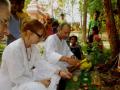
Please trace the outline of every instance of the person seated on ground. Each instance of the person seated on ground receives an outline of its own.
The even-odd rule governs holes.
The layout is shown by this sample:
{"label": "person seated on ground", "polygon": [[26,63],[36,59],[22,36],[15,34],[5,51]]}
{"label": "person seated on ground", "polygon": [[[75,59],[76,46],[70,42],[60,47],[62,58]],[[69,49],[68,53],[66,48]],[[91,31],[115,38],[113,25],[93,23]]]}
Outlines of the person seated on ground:
{"label": "person seated on ground", "polygon": [[95,11],[92,19],[90,20],[88,30],[88,39],[92,34],[92,28],[96,26],[97,26],[99,31],[100,31],[100,23],[99,19],[100,13],[99,11]]}
{"label": "person seated on ground", "polygon": [[[68,70],[67,67],[71,66],[71,65],[75,67],[79,66],[77,67],[79,67],[80,63],[81,62],[72,57],[74,56],[69,47],[67,44],[66,39],[68,38],[71,31],[71,26],[67,23],[62,23],[59,27],[58,32],[55,34],[48,36],[48,37],[45,42],[45,54],[46,60],[52,64],[53,65],[59,66],[62,70],[66,70],[66,71]],[[66,80],[61,81],[63,80],[61,80],[59,88],[59,90],[64,90],[65,88],[65,87],[66,83],[65,85]],[[60,81],[58,80],[57,80],[58,82]],[[58,84],[57,82],[56,84]]]}
{"label": "person seated on ground", "polygon": [[8,22],[10,14],[10,2],[7,0],[0,0],[0,39],[1,41],[4,37],[4,36],[9,34],[8,27]]}
{"label": "person seated on ground", "polygon": [[93,43],[96,43],[97,44],[100,51],[102,52],[103,50],[103,43],[99,35],[99,31],[97,26],[93,27]]}
{"label": "person seated on ground", "polygon": [[103,43],[99,35],[99,31],[97,26],[94,26],[92,29],[92,34],[89,36],[88,41],[88,49],[89,47],[88,52],[88,53],[92,52],[91,48],[92,49],[94,44],[97,44],[97,46],[100,52],[103,52]]}
{"label": "person seated on ground", "polygon": [[[54,67],[44,60],[40,56],[39,50],[36,46],[37,43],[43,40],[46,36],[44,25],[42,24],[37,20],[30,20],[23,25],[21,32],[21,38],[16,40],[7,46],[4,51],[2,56],[2,60],[0,72],[0,90],[50,90],[48,87],[51,81],[52,76],[54,76],[54,74],[57,74],[64,77],[69,78],[72,76],[68,72],[60,71],[59,67]],[[53,83],[54,85],[54,82]]]}
{"label": "person seated on ground", "polygon": [[80,45],[78,45],[77,40],[78,40],[77,36],[73,36],[75,35],[72,36],[69,38],[70,42],[70,48],[73,53],[77,58],[77,59],[81,60],[83,56],[82,50]]}

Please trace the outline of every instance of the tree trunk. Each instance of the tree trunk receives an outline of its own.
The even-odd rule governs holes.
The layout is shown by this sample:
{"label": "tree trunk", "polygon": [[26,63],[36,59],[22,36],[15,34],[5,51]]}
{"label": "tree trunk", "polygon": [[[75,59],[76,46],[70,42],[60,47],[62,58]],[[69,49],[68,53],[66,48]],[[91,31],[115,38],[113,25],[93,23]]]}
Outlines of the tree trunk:
{"label": "tree trunk", "polygon": [[80,24],[81,30],[83,25],[82,22],[83,24],[82,18],[83,16],[81,11],[80,19],[81,17],[80,22],[81,22]]}
{"label": "tree trunk", "polygon": [[82,31],[83,27],[82,29],[83,25],[83,0],[79,0],[79,5],[80,17],[80,25]]}
{"label": "tree trunk", "polygon": [[[118,19],[118,26],[119,24],[118,28],[119,38],[120,39],[120,0],[117,0],[117,7],[118,15],[119,19],[118,17],[119,21]],[[120,40],[119,41],[120,44]]]}
{"label": "tree trunk", "polygon": [[87,16],[87,0],[84,0],[83,11],[84,12],[83,15],[83,29],[82,27],[83,33],[83,39],[85,43],[86,41],[86,28]]}
{"label": "tree trunk", "polygon": [[120,0],[117,0],[117,5],[119,17],[120,19]]}
{"label": "tree trunk", "polygon": [[120,50],[119,45],[120,47],[119,42],[119,38],[117,30],[115,24],[115,20],[113,14],[111,2],[111,0],[104,0],[104,4],[106,17],[106,27],[108,35],[109,40],[112,53],[112,57],[115,57],[119,52],[119,48]]}
{"label": "tree trunk", "polygon": [[[120,37],[120,0],[117,0],[117,5],[118,11],[119,23],[118,21],[119,25],[118,31],[119,35],[119,39]],[[119,42],[120,44],[120,41]]]}

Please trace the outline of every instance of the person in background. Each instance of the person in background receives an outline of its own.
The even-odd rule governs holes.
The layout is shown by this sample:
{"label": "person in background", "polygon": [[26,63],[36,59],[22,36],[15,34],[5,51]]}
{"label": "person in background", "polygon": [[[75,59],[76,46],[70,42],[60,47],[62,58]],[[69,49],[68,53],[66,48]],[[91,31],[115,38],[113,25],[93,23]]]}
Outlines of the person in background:
{"label": "person in background", "polygon": [[0,39],[1,41],[4,37],[4,36],[9,34],[8,27],[8,22],[10,14],[10,2],[7,0],[0,0]]}
{"label": "person in background", "polygon": [[92,33],[89,37],[88,39],[89,43],[88,41],[88,47],[89,49],[87,50],[88,52],[89,55],[92,51],[92,49],[94,45],[97,46],[99,51],[102,52],[103,52],[103,43],[99,35],[99,31],[97,26],[94,26],[92,29]]}
{"label": "person in background", "polygon": [[70,48],[73,53],[76,57],[77,59],[81,60],[83,56],[82,50],[80,45],[78,45],[77,40],[78,40],[77,36],[71,36],[69,40],[70,40]]}
{"label": "person in background", "polygon": [[63,13],[61,13],[59,21],[60,25],[61,24],[66,22],[65,18],[65,14]]}
{"label": "person in background", "polygon": [[27,14],[23,12],[24,4],[25,0],[10,0],[11,4],[11,14],[9,22],[9,30],[10,34],[8,35],[7,44],[9,44],[15,40],[19,38],[20,38],[20,28],[22,23],[26,21],[25,20],[29,19],[28,18],[28,15]]}
{"label": "person in background", "polygon": [[58,31],[58,27],[59,25],[58,20],[54,19],[52,23],[52,28],[53,34],[57,33]]}
{"label": "person in background", "polygon": [[[46,60],[52,64],[60,67],[61,69],[62,70],[67,71],[69,72],[67,68],[68,67],[72,65],[73,66],[77,67],[78,66],[79,68],[80,63],[79,61],[73,58],[73,54],[70,49],[68,45],[67,44],[66,40],[69,36],[71,30],[71,26],[67,23],[64,23],[60,25],[57,33],[49,36],[48,37],[45,42],[45,52]],[[66,85],[65,81],[66,83],[66,80],[58,78],[56,78],[56,82],[58,82],[55,84],[58,84],[60,79],[60,84],[59,84],[58,88],[60,88],[57,90],[65,90]]]}
{"label": "person in background", "polygon": [[[99,31],[100,31],[100,23],[99,18],[100,12],[99,11],[95,11],[92,21],[91,19],[89,23],[88,36],[88,42],[90,42],[91,42],[92,32],[92,28],[96,26],[97,26]],[[90,40],[90,41],[89,41],[89,40]]]}
{"label": "person in background", "polygon": [[45,24],[47,35],[48,36],[53,34],[52,27],[52,19],[49,14],[46,14],[46,18],[45,19],[46,23]]}
{"label": "person in background", "polygon": [[93,28],[93,43],[97,43],[98,47],[101,52],[103,52],[103,43],[99,35],[99,31],[97,26],[96,26],[94,27]]}

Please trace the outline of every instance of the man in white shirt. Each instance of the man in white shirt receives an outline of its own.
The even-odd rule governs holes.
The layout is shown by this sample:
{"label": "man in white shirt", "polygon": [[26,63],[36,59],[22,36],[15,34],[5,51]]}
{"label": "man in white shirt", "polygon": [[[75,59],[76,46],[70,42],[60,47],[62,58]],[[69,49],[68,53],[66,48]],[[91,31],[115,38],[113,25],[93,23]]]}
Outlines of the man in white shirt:
{"label": "man in white shirt", "polygon": [[[66,40],[69,36],[71,30],[71,26],[67,23],[64,23],[60,25],[59,30],[57,34],[55,34],[48,36],[47,40],[46,38],[45,47],[46,59],[51,63],[54,65],[56,65],[60,67],[62,71],[63,70],[67,70],[67,66],[68,67],[71,65],[75,66],[79,66],[80,65],[79,61],[74,59],[73,57],[72,59],[73,55],[73,54],[67,44]],[[64,90],[65,88],[65,81],[64,81],[63,85],[64,83],[64,85],[60,86],[63,87],[59,90]]]}

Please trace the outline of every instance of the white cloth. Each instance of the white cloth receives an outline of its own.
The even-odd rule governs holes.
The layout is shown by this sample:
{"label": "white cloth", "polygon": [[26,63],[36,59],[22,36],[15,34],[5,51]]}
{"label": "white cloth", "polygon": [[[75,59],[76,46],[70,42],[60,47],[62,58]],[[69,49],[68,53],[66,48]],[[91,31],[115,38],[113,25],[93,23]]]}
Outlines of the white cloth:
{"label": "white cloth", "polygon": [[57,90],[58,82],[59,84],[60,76],[55,74],[54,74],[51,79],[51,83],[48,88],[50,90]]}
{"label": "white cloth", "polygon": [[[52,64],[52,65],[57,66],[61,68],[61,70],[67,69],[68,64],[65,62],[59,61],[62,56],[69,56],[69,57],[73,55],[73,54],[70,49],[66,42],[66,40],[60,40],[57,35],[58,34],[54,34],[49,36],[48,37],[45,42],[45,47],[44,45],[45,49],[45,54],[46,60]],[[60,78],[60,76],[56,75],[55,74],[54,78],[52,78],[54,85],[54,89],[52,86],[53,89],[50,90],[56,90],[56,85],[58,85]]]}
{"label": "white cloth", "polygon": [[[6,47],[3,53],[2,60],[0,75],[0,90],[44,90],[48,89],[43,86],[45,85],[36,86],[38,85],[37,82],[33,82],[36,80],[43,80],[49,78],[51,78],[53,76],[57,69],[52,67],[49,63],[44,60],[41,60],[40,56],[39,51],[34,44],[33,46],[32,44],[31,50],[32,51],[27,53],[26,50],[24,43],[22,39],[18,39],[10,44]],[[30,61],[28,61],[28,54],[32,54],[31,55]],[[32,68],[35,67],[35,69]],[[44,88],[46,89],[43,89]]]}
{"label": "white cloth", "polygon": [[21,85],[17,88],[12,89],[14,90],[48,90],[43,84],[34,82],[27,82],[29,83],[25,83]]}
{"label": "white cloth", "polygon": [[[57,86],[57,85],[59,82],[60,78],[58,74],[54,74],[54,76],[52,73],[51,81],[50,86],[49,84],[48,90],[56,90]],[[45,58],[45,42],[40,42],[39,44],[38,42],[37,48],[40,49],[40,56],[43,58]],[[50,66],[55,68],[54,69],[56,69],[55,73],[56,71],[57,73],[60,69],[60,67],[56,65],[50,64],[48,65]],[[36,74],[37,75],[40,75],[38,74],[37,73],[41,73],[38,71],[42,71],[40,70],[36,70]],[[49,68],[49,69],[53,69],[54,68]],[[51,70],[53,71],[55,70]],[[53,66],[51,66],[51,65],[52,65]],[[42,75],[41,74],[41,76],[42,76]],[[37,76],[38,77],[40,76]],[[45,77],[45,76],[44,75],[44,77]]]}
{"label": "white cloth", "polygon": [[58,60],[63,56],[72,56],[73,54],[70,49],[66,42],[66,40],[60,40],[57,35],[58,34],[54,34],[52,35],[51,35],[46,39],[45,44],[45,54],[46,60],[47,60],[51,63],[55,65],[57,65],[61,67],[62,68],[64,68],[65,66],[65,68],[69,65],[66,63]]}

